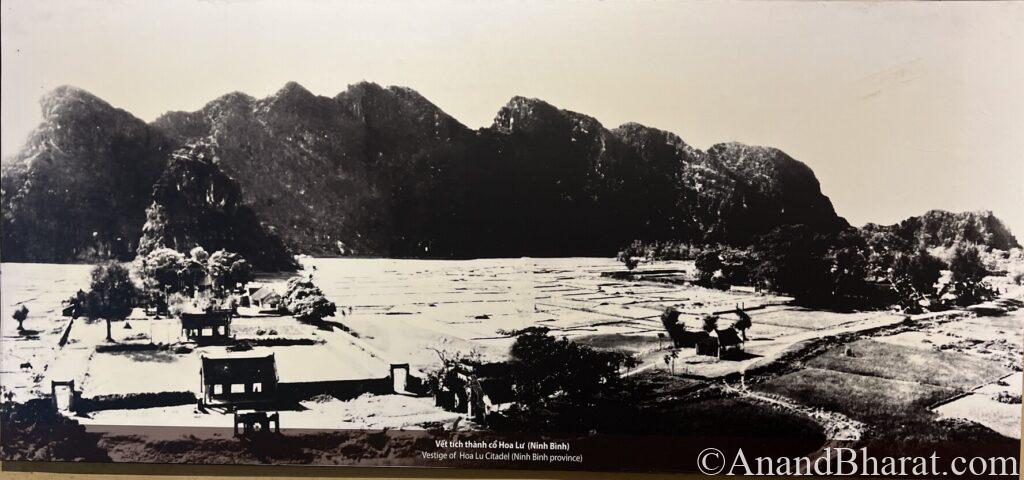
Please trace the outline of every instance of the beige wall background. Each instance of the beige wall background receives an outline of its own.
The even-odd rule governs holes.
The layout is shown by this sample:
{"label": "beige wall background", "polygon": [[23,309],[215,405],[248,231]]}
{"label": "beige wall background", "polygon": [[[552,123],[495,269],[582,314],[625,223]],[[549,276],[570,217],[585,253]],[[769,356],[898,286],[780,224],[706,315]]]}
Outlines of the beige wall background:
{"label": "beige wall background", "polygon": [[[360,80],[412,87],[472,128],[489,124],[499,107],[514,95],[536,96],[561,107],[590,114],[610,128],[631,120],[676,132],[697,148],[731,140],[776,146],[812,166],[839,212],[854,223],[891,222],[931,209],[993,209],[1020,237],[1024,235],[1024,28],[1024,2],[948,3],[922,2],[524,2],[204,1],[3,0],[0,4],[0,115],[2,156],[13,155],[40,118],[38,99],[62,83],[82,87],[148,121],[169,110],[194,110],[221,94],[237,90],[264,97],[294,79],[318,94],[333,95]],[[4,478],[83,478],[131,478],[160,471],[156,479],[206,476],[404,478],[622,478],[613,474],[406,469],[39,464],[9,463],[0,466]]]}

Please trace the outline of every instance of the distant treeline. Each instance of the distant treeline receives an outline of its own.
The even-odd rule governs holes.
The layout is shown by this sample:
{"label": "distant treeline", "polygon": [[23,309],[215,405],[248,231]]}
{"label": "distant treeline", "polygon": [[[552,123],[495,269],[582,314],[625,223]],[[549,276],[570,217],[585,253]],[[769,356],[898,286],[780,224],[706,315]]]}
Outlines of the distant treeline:
{"label": "distant treeline", "polygon": [[[948,247],[939,246],[928,248],[897,230],[878,228],[849,228],[833,233],[819,233],[801,225],[779,227],[759,237],[748,247],[709,245],[669,241],[649,242],[635,241],[619,253],[619,259],[632,269],[639,258],[650,260],[694,260],[698,272],[697,283],[708,287],[727,288],[731,285],[747,285],[792,295],[799,303],[832,308],[881,308],[895,305],[911,311],[972,304],[992,297],[996,292],[983,280],[995,270],[993,257],[1002,257],[985,246],[964,242]],[[1021,275],[1014,275],[1015,282],[1024,280]],[[948,277],[943,275],[944,270],[950,270]]]}

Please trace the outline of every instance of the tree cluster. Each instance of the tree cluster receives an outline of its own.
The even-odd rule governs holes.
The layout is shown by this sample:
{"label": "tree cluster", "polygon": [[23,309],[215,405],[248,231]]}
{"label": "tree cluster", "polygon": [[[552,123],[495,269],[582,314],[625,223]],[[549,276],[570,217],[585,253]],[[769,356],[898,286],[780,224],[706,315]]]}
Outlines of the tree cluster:
{"label": "tree cluster", "polygon": [[[989,272],[975,245],[961,245],[954,250],[948,265],[912,240],[886,230],[849,228],[833,233],[819,233],[801,225],[779,227],[758,238],[751,247],[745,249],[725,248],[710,249],[698,255],[695,262],[699,284],[719,288],[740,284],[755,284],[767,289],[792,295],[799,303],[834,308],[872,308],[897,305],[909,311],[918,311],[925,307],[937,307],[944,292],[955,294],[955,303],[964,305],[990,298],[993,292],[983,279]],[[937,288],[942,271],[947,268],[952,272],[951,281],[944,290]]]}
{"label": "tree cluster", "polygon": [[201,247],[195,247],[186,255],[169,248],[160,248],[152,251],[141,259],[138,268],[147,292],[151,294],[152,299],[166,302],[168,297],[172,294],[180,293],[189,296],[194,295],[199,286],[208,280],[216,298],[223,298],[241,286],[253,279],[253,273],[250,264],[238,254],[224,250],[219,250],[210,255]]}
{"label": "tree cluster", "polygon": [[695,266],[698,271],[698,283],[702,285],[717,288],[726,288],[730,285],[747,285],[753,282],[754,259],[750,252],[742,249],[726,247],[715,247],[704,250],[695,257]]}

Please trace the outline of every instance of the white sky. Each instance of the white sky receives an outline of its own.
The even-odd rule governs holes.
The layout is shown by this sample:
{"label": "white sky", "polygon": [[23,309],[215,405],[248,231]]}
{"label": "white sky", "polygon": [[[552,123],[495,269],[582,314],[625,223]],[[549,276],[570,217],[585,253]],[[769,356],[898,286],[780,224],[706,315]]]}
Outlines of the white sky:
{"label": "white sky", "polygon": [[812,167],[839,212],[856,225],[869,221],[888,223],[931,209],[992,209],[1024,238],[1024,3],[912,3],[544,2],[504,2],[152,1],[2,1],[2,155],[14,154],[40,119],[38,97],[62,83],[79,86],[148,121],[168,110],[194,110],[223,93],[240,90],[261,98],[294,79],[317,94],[333,95],[360,80],[412,87],[471,128],[489,124],[499,107],[515,94],[541,98],[558,106],[592,115],[610,128],[630,120],[673,131],[698,148],[729,140],[776,146]]}

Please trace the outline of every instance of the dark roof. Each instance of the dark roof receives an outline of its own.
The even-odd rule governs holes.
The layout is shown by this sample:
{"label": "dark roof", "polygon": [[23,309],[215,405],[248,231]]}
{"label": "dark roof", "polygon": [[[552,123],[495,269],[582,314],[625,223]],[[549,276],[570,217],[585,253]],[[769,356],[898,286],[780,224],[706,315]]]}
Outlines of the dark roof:
{"label": "dark roof", "polygon": [[742,341],[738,334],[736,330],[732,328],[727,328],[729,329],[716,330],[717,338],[718,336],[719,345],[724,346],[738,345],[742,343]]}
{"label": "dark roof", "polygon": [[513,402],[515,399],[513,388],[510,363],[505,362],[493,362],[489,363],[470,361],[463,361],[463,365],[466,369],[469,377],[479,390],[480,394],[488,396],[493,404]]}
{"label": "dark roof", "polygon": [[481,393],[487,396],[493,404],[499,404],[512,402],[516,400],[516,396],[511,381],[508,377],[489,377],[479,379]]}
{"label": "dark roof", "polygon": [[231,317],[229,311],[214,311],[216,312],[193,313],[180,313],[180,317],[182,328],[201,328],[222,326],[230,324]]}
{"label": "dark roof", "polygon": [[202,376],[204,384],[252,383],[252,382],[271,383],[278,381],[274,354],[262,357],[238,357],[216,358],[202,357]]}

